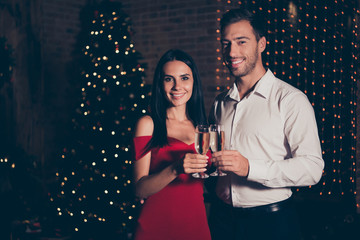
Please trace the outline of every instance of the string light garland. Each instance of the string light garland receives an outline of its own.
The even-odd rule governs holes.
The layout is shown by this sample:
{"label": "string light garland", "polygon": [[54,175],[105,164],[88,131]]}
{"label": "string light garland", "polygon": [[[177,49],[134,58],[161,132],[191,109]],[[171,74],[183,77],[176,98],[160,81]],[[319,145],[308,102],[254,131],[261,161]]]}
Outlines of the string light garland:
{"label": "string light garland", "polygon": [[[221,38],[220,33],[220,29],[218,28],[216,29],[217,37],[218,48],[216,48],[216,57],[219,64],[218,63],[218,68],[216,68],[216,82],[217,86],[216,87],[216,91],[219,93],[227,89],[230,89],[231,83],[229,73],[227,68],[226,67],[224,61],[223,63],[222,52],[220,42]],[[217,8],[216,14],[217,18],[218,26],[220,26],[220,20],[223,13],[226,9],[226,4],[223,4],[224,8],[218,9]],[[224,0],[216,0],[221,3]],[[227,1],[227,3],[231,3],[231,1]]]}
{"label": "string light garland", "polygon": [[352,148],[351,150],[352,168],[352,173],[350,177],[354,191],[354,193],[357,197],[357,201],[356,206],[359,214],[360,210],[360,197],[356,188],[358,182],[360,186],[360,179],[357,179],[357,183],[355,182],[356,176],[356,147],[357,137],[356,139],[357,128],[356,124],[357,120],[356,116],[357,102],[356,92],[357,88],[357,82],[360,77],[359,70],[360,70],[359,63],[359,56],[360,58],[359,50],[360,34],[359,36],[360,30],[358,24],[360,20],[360,10],[354,6],[353,11],[354,15],[352,16],[351,27],[352,30],[351,33],[352,38],[351,43],[351,50],[352,56],[350,65],[351,67],[350,75],[351,83],[351,92],[352,92],[350,104],[351,106],[350,112],[351,118],[351,127],[352,125],[351,132],[352,140],[351,144]]}
{"label": "string light garland", "polygon": [[83,55],[81,64],[83,86],[81,90],[81,97],[76,117],[72,120],[74,127],[73,136],[74,140],[64,149],[61,157],[64,165],[62,170],[55,174],[60,184],[57,194],[49,194],[58,215],[65,219],[73,225],[73,231],[85,234],[89,231],[99,232],[99,228],[108,224],[112,225],[125,235],[133,231],[132,224],[138,203],[132,193],[132,155],[131,151],[132,133],[136,119],[147,113],[148,89],[144,82],[144,66],[139,63],[140,55],[135,49],[131,39],[132,31],[130,18],[120,10],[120,3],[105,2],[95,6],[93,13],[94,17],[89,23],[87,37],[84,41]]}
{"label": "string light garland", "polygon": [[[316,194],[321,197],[332,197],[353,196],[357,194],[355,178],[356,172],[356,92],[359,75],[359,30],[358,26],[359,12],[356,8],[356,2],[352,0],[313,1],[293,1],[285,2],[269,0],[265,2],[252,0],[236,1],[223,1],[225,10],[244,6],[255,12],[260,12],[264,17],[267,30],[267,41],[268,45],[263,55],[264,64],[272,70],[276,76],[288,82],[303,91],[308,97],[314,109],[318,123],[319,134],[325,162],[325,168],[321,182],[313,187],[309,186],[307,193]],[[219,70],[223,67],[222,61],[219,57]],[[228,85],[227,81],[222,81],[223,86]],[[216,77],[225,80],[220,74]],[[351,24],[349,24],[348,16],[350,16]],[[221,85],[216,89],[224,89]],[[304,191],[299,188],[295,191]]]}
{"label": "string light garland", "polygon": [[9,161],[8,157],[0,157],[0,166],[3,168],[7,167],[13,169],[15,168],[15,163],[10,161]]}

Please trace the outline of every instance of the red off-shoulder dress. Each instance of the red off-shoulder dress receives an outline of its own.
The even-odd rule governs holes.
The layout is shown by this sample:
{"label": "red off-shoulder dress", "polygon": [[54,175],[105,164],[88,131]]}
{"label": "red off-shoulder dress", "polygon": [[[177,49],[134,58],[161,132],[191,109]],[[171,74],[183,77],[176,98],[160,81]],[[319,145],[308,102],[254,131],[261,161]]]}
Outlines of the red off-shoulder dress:
{"label": "red off-shoulder dress", "polygon": [[[194,178],[188,174],[180,174],[178,177],[160,191],[148,197],[142,207],[138,220],[138,225],[135,234],[135,240],[211,240],[206,214],[203,195],[203,180]],[[150,174],[157,172],[174,162],[184,157],[185,153],[196,153],[194,144],[187,144],[175,138],[168,137],[169,145],[161,148],[152,148],[151,153]],[[143,156],[143,149],[151,138],[151,136],[134,137],[134,143],[136,161]]]}

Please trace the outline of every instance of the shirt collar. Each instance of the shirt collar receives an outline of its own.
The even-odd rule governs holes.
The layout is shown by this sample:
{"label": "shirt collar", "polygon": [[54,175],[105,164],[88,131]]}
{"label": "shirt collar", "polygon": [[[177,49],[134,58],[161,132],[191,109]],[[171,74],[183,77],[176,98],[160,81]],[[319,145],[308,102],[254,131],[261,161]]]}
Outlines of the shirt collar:
{"label": "shirt collar", "polygon": [[234,81],[233,85],[228,92],[225,97],[228,97],[236,101],[240,101],[240,98],[237,86],[235,82]]}
{"label": "shirt collar", "polygon": [[264,75],[259,81],[255,87],[254,91],[253,92],[258,94],[262,96],[266,99],[269,97],[274,80],[276,78],[270,69],[268,69],[266,73]]}
{"label": "shirt collar", "polygon": [[[249,97],[253,94],[257,94],[264,97],[266,99],[268,98],[270,93],[272,84],[275,77],[271,70],[269,68],[267,71],[260,80],[259,80],[254,89],[247,97]],[[229,97],[234,100],[239,101],[240,101],[240,97],[239,95],[237,86],[235,82],[234,81],[233,85],[228,92],[225,97]]]}

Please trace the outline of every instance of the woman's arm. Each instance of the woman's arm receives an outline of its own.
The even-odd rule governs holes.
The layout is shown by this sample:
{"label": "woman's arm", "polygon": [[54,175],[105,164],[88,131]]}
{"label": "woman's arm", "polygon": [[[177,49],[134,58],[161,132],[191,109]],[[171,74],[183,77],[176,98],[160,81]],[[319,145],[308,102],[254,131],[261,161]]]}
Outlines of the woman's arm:
{"label": "woman's arm", "polygon": [[[140,198],[146,198],[159,191],[162,189],[175,179],[179,174],[183,173],[187,173],[202,172],[206,171],[207,157],[199,154],[195,154],[187,153],[183,159],[172,164],[165,168],[159,172],[149,175],[150,164],[151,158],[151,151],[139,159],[135,161],[134,166],[134,173],[135,191],[136,195]],[[145,116],[138,121],[135,133],[135,137],[152,135],[154,127],[151,117]]]}

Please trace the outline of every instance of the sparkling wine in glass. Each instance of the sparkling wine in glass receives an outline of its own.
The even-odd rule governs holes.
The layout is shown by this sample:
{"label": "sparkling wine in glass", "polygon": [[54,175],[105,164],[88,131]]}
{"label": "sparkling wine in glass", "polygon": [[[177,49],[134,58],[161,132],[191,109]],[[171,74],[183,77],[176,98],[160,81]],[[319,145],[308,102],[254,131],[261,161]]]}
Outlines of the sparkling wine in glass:
{"label": "sparkling wine in glass", "polygon": [[[216,152],[224,150],[225,136],[224,130],[222,125],[212,124],[209,129],[210,135],[210,147],[212,151],[212,152]],[[226,173],[224,173],[216,169],[215,172],[211,173],[210,176],[226,176]]]}
{"label": "sparkling wine in glass", "polygon": [[[196,126],[195,135],[195,148],[197,153],[200,154],[204,155],[208,152],[209,148],[209,129],[207,125],[198,125]],[[208,178],[209,176],[208,174],[204,173],[195,173],[191,175],[195,178]]]}

